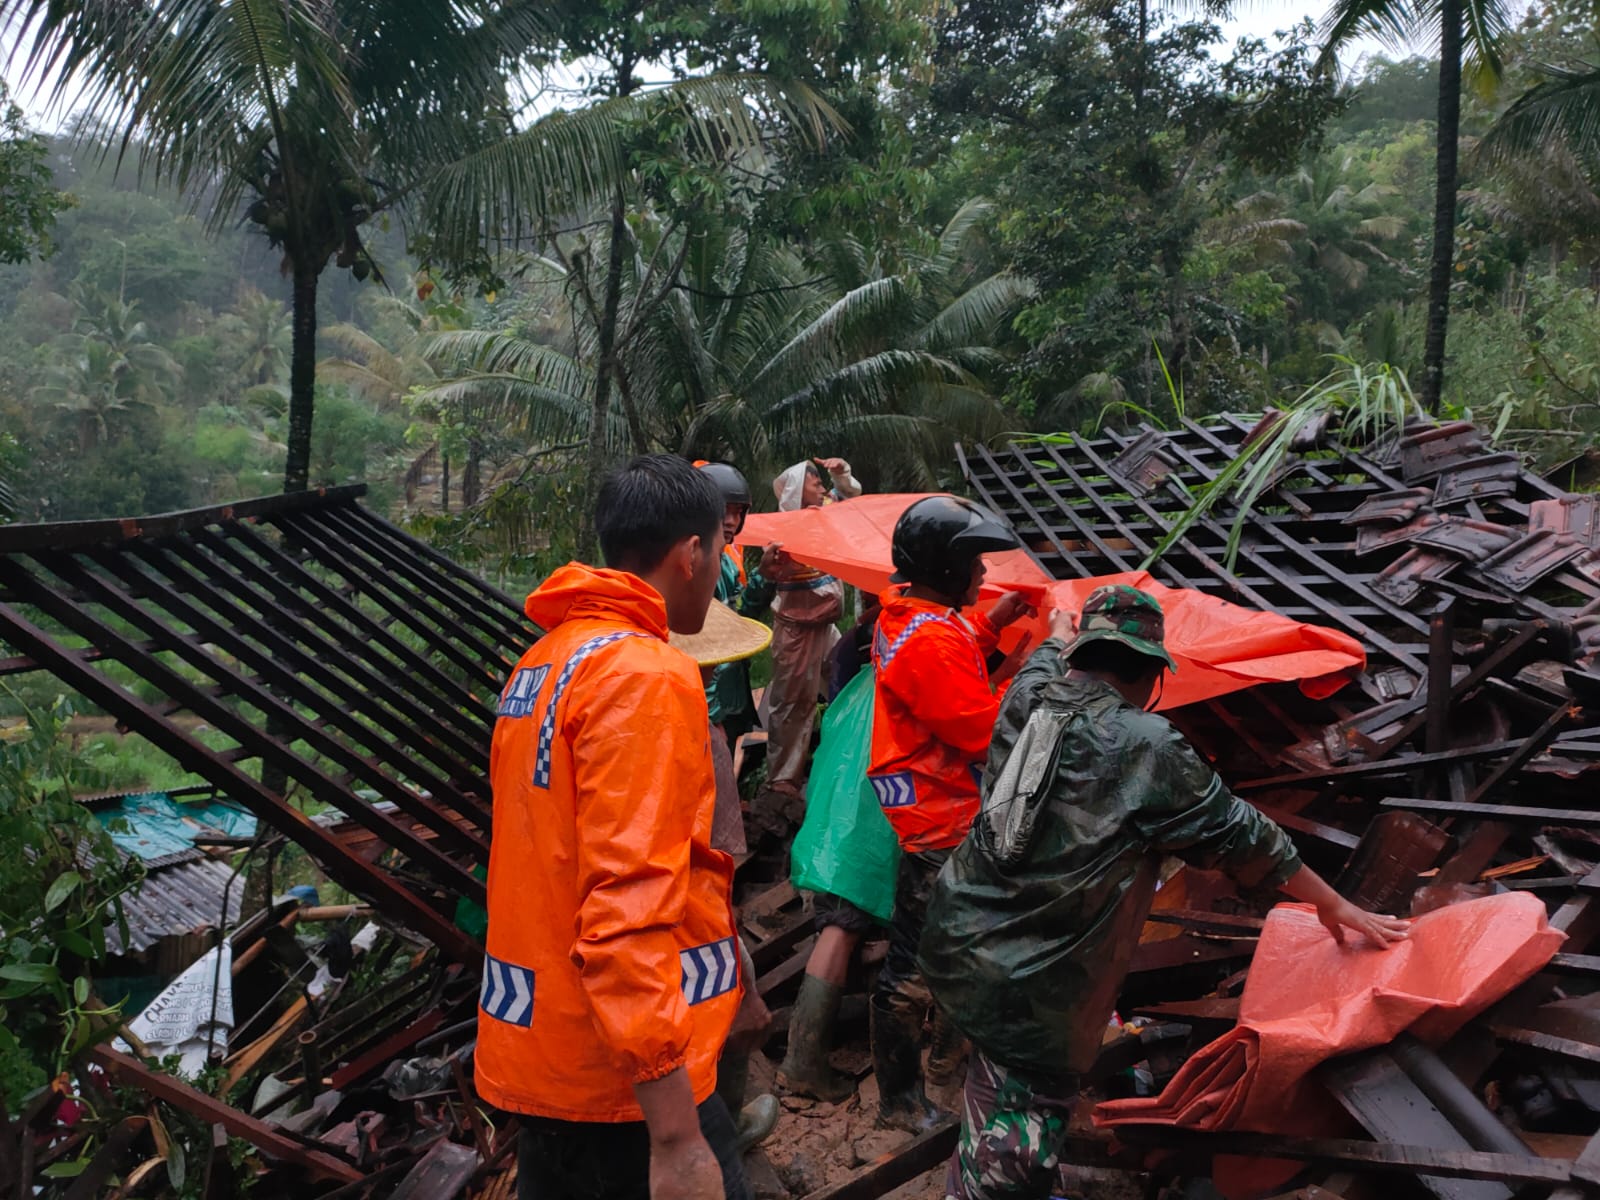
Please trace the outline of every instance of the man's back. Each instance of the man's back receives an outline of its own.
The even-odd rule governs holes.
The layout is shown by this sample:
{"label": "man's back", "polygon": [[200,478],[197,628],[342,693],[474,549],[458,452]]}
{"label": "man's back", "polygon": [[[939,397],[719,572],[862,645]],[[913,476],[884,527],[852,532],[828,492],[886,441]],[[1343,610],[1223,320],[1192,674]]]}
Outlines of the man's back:
{"label": "man's back", "polygon": [[[985,784],[985,802],[972,832],[955,852],[934,890],[921,949],[921,963],[934,993],[953,1021],[998,1064],[1059,1074],[1085,1071],[1091,1065],[1154,892],[1161,856],[1168,853],[1204,865],[1243,867],[1259,862],[1262,877],[1290,875],[1299,860],[1280,830],[1234,797],[1165,719],[1130,706],[1108,683],[1082,676],[1055,677],[1051,653],[1042,647],[1014,683],[997,723]],[[995,790],[997,777],[1020,736],[1036,737],[1045,736],[1026,751],[1054,758],[1030,822],[1002,805],[1026,803],[1026,796],[1001,797]],[[1024,732],[1031,716],[1055,718]]]}

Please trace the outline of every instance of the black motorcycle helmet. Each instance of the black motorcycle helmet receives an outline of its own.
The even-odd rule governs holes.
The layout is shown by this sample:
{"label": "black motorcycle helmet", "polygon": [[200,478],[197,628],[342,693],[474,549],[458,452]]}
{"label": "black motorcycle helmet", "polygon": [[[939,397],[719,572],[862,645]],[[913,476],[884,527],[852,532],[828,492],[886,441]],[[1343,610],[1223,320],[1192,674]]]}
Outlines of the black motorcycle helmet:
{"label": "black motorcycle helmet", "polygon": [[718,462],[703,462],[698,465],[700,470],[709,476],[722,494],[725,506],[742,506],[738,529],[742,530],[745,518],[752,504],[752,500],[748,482],[741,472],[730,464]]}
{"label": "black motorcycle helmet", "polygon": [[892,559],[895,570],[890,582],[920,584],[948,596],[959,596],[967,590],[974,560],[984,553],[1018,548],[1019,540],[1002,518],[980,505],[958,497],[943,495],[916,500],[898,519],[892,538]]}

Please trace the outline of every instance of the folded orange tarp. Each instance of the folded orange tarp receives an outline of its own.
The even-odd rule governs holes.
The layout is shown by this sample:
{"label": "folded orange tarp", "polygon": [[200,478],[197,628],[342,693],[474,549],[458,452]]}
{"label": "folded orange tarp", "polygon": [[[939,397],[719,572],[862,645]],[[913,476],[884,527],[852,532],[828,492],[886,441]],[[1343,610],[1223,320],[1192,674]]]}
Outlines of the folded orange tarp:
{"label": "folded orange tarp", "polygon": [[1102,1102],[1095,1111],[1095,1124],[1154,1123],[1217,1131],[1232,1130],[1285,1135],[1323,1135],[1343,1122],[1342,1110],[1310,1076],[1315,1067],[1330,1058],[1385,1044],[1404,1031],[1434,1046],[1543,967],[1566,939],[1548,926],[1543,902],[1529,893],[1508,893],[1457,904],[1425,914],[1412,924],[1410,938],[1383,951],[1350,932],[1344,945],[1335,942],[1309,905],[1288,904],[1276,906],[1267,918],[1242,997],[1238,1026],[1190,1058],[1158,1097]]}
{"label": "folded orange tarp", "polygon": [[[1125,583],[1147,590],[1159,600],[1166,612],[1166,643],[1180,670],[1166,679],[1158,708],[1169,709],[1214,698],[1263,682],[1299,681],[1303,691],[1318,697],[1330,695],[1366,664],[1361,643],[1341,632],[1247,609],[1196,591],[1167,588],[1143,571],[1061,582],[1053,581],[1024,550],[989,556],[984,598],[989,603],[1007,590],[1021,590],[1040,612],[1035,620],[1015,627],[1038,642],[1047,635],[1046,618],[1053,607],[1077,614],[1093,588],[1108,583]],[[893,528],[900,515],[923,494],[870,495],[822,507],[786,513],[751,514],[737,543],[758,548],[775,542],[796,559],[874,594],[886,587],[892,570],[891,547]],[[1014,645],[1015,632],[1003,645]]]}

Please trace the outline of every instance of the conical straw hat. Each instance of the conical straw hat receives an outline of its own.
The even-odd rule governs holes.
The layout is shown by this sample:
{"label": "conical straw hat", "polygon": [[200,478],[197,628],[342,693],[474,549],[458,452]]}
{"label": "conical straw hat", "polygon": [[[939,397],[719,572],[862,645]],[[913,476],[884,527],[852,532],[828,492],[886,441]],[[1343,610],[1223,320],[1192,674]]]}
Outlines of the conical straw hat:
{"label": "conical straw hat", "polygon": [[672,632],[669,638],[670,644],[692,657],[702,667],[714,666],[749,658],[761,652],[771,643],[771,630],[764,624],[738,615],[726,605],[713,600],[701,632],[690,636]]}

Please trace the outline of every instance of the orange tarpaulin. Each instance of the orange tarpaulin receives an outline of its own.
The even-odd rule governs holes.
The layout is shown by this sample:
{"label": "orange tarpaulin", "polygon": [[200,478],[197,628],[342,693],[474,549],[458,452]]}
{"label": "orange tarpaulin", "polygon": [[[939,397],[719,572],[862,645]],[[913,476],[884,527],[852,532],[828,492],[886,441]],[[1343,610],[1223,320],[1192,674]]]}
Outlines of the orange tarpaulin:
{"label": "orange tarpaulin", "polygon": [[[1158,708],[1167,709],[1224,695],[1262,682],[1299,681],[1303,690],[1314,696],[1328,696],[1366,663],[1360,643],[1341,632],[1247,609],[1196,591],[1167,588],[1143,572],[1058,582],[1052,580],[1024,550],[986,557],[989,568],[983,596],[990,602],[1006,590],[1021,590],[1040,611],[1036,620],[1022,627],[1038,641],[1045,637],[1047,612],[1058,607],[1077,615],[1090,592],[1104,583],[1126,583],[1150,591],[1166,610],[1166,643],[1180,670],[1166,679]],[[787,513],[751,514],[736,543],[759,548],[775,542],[796,559],[874,594],[886,587],[892,571],[890,545],[896,520],[921,494],[870,495],[826,506]]]}
{"label": "orange tarpaulin", "polygon": [[1545,965],[1566,938],[1547,925],[1545,903],[1529,893],[1506,893],[1449,906],[1426,914],[1412,923],[1409,939],[1382,951],[1350,932],[1344,945],[1335,942],[1309,905],[1280,904],[1268,915],[1242,997],[1238,1026],[1190,1058],[1158,1097],[1108,1101],[1096,1107],[1095,1124],[1154,1123],[1202,1129],[1297,1135],[1325,1133],[1343,1123],[1342,1111],[1309,1074],[1329,1058],[1385,1044],[1406,1031],[1435,1046]]}

